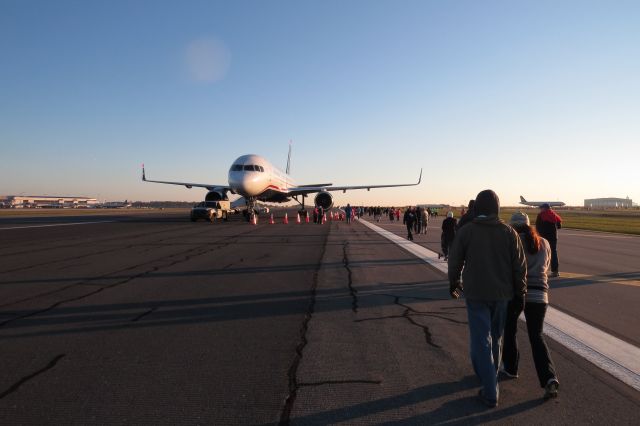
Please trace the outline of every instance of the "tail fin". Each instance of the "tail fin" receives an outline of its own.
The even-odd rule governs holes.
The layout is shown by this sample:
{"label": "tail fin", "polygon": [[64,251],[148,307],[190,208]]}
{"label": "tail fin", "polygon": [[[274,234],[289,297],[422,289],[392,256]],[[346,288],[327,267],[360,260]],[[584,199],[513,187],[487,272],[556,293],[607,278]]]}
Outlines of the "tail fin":
{"label": "tail fin", "polygon": [[522,203],[526,203],[527,202],[525,198],[522,196],[520,196],[520,199]]}
{"label": "tail fin", "polygon": [[291,156],[292,146],[292,142],[290,139],[289,144],[289,148],[287,161],[286,170],[286,174],[289,175],[290,173],[290,166]]}

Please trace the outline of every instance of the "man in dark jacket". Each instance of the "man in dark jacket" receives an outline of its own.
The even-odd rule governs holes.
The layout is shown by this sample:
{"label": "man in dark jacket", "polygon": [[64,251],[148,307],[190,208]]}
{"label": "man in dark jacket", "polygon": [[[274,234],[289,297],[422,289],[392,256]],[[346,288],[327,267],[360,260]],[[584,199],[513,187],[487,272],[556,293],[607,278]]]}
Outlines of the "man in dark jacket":
{"label": "man in dark jacket", "polygon": [[408,234],[407,238],[410,240],[413,240],[412,230],[416,219],[415,211],[414,211],[413,207],[408,207],[404,215],[403,220],[403,224],[405,224],[407,228]]}
{"label": "man in dark jacket", "polygon": [[536,219],[536,229],[539,234],[549,242],[551,250],[551,277],[559,277],[559,262],[557,250],[558,231],[562,226],[562,219],[556,212],[552,210],[549,204],[545,203],[540,206],[540,212]]}
{"label": "man in dark jacket", "polygon": [[475,200],[470,200],[468,204],[468,209],[466,213],[460,218],[457,225],[457,229],[461,229],[464,225],[469,223],[474,219],[475,215],[474,207],[475,203]]}
{"label": "man in dark jacket", "polygon": [[457,224],[457,220],[453,216],[453,212],[449,211],[446,218],[442,223],[441,246],[444,257],[444,260],[447,260],[450,248],[454,240],[456,232]]}
{"label": "man in dark jacket", "polygon": [[422,228],[422,224],[421,207],[417,206],[415,209],[414,214],[415,212],[414,232],[418,234],[420,233]]}
{"label": "man in dark jacket", "polygon": [[517,233],[509,226],[499,219],[499,198],[492,190],[486,190],[479,193],[476,199],[474,208],[476,216],[471,223],[461,228],[449,252],[448,269],[451,296],[457,298],[457,291],[463,288],[466,300],[470,338],[470,354],[474,371],[481,381],[483,386],[479,394],[481,401],[489,407],[497,406],[499,395],[497,376],[500,364],[505,321],[508,302],[513,299],[523,304],[526,291],[526,260],[521,241]]}

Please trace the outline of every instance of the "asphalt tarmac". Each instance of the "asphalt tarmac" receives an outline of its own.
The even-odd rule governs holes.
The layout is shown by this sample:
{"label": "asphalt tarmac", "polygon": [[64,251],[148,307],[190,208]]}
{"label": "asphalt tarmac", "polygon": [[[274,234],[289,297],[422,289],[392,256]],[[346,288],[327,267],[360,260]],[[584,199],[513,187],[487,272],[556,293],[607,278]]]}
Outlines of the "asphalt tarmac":
{"label": "asphalt tarmac", "polygon": [[[634,345],[640,347],[640,309],[640,236],[567,229],[560,229],[559,234],[558,250],[560,263],[560,277],[551,279],[550,303],[555,307],[575,317]],[[437,252],[442,252],[440,243],[442,216],[431,219],[426,235],[416,235],[414,242]],[[397,221],[392,222],[387,219],[376,222],[366,217],[373,223],[402,236],[407,236],[406,227]]]}
{"label": "asphalt tarmac", "polygon": [[[361,224],[329,223],[325,225],[268,223],[263,219],[256,227],[236,219],[226,223],[189,222],[186,212],[40,219],[0,218],[0,401],[0,424],[256,424],[399,423],[414,424],[545,423],[636,424],[640,414],[640,397],[638,393],[563,347],[550,343],[561,381],[560,398],[543,403],[524,333],[520,333],[522,351],[520,379],[502,382],[500,407],[489,411],[474,398],[478,388],[468,357],[466,314],[463,301],[449,299],[444,275]],[[600,283],[553,289],[554,304],[561,292],[595,288],[600,285],[624,287],[622,304],[633,304],[634,285]],[[609,326],[632,341],[638,337],[614,321]],[[576,265],[575,274],[602,274]],[[561,256],[570,265],[568,248]]]}

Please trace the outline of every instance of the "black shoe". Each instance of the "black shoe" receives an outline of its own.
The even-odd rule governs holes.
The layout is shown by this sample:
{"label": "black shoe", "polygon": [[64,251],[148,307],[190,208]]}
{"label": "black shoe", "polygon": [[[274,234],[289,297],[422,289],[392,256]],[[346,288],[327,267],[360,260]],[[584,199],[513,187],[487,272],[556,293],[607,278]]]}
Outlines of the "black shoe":
{"label": "black shoe", "polygon": [[499,373],[511,379],[516,379],[519,377],[517,373],[511,373],[504,368],[504,366],[501,366]]}
{"label": "black shoe", "polygon": [[481,403],[486,406],[490,408],[496,408],[498,404],[496,400],[491,400],[485,397],[484,394],[483,389],[480,389],[478,393],[478,397]]}
{"label": "black shoe", "polygon": [[546,400],[550,399],[555,398],[558,396],[559,383],[557,379],[555,378],[551,378],[547,383],[545,387],[545,391],[544,398]]}

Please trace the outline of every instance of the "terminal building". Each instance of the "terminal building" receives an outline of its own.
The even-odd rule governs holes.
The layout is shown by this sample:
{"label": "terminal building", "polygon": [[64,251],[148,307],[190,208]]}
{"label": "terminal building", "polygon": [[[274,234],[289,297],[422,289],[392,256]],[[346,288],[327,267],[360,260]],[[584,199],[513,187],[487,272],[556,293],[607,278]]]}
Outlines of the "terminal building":
{"label": "terminal building", "polygon": [[595,209],[620,208],[632,208],[633,204],[632,200],[628,197],[626,198],[607,198],[585,199],[584,202],[584,208]]}
{"label": "terminal building", "polygon": [[10,195],[8,196],[0,196],[0,207],[5,208],[83,208],[96,207],[98,204],[98,200],[94,198],[84,197],[54,196],[21,196]]}

